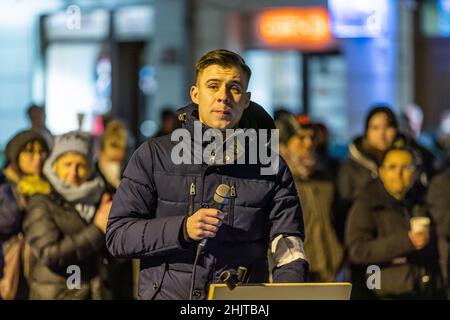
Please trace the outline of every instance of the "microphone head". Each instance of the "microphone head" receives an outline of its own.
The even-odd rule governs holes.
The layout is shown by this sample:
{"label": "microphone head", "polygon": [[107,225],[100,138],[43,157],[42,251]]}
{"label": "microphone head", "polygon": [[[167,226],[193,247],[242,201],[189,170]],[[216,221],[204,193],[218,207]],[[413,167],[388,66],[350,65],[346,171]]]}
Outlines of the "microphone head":
{"label": "microphone head", "polygon": [[229,186],[225,184],[220,184],[217,188],[214,195],[214,201],[219,204],[224,204],[222,205],[228,204],[228,203],[230,196],[230,186]]}

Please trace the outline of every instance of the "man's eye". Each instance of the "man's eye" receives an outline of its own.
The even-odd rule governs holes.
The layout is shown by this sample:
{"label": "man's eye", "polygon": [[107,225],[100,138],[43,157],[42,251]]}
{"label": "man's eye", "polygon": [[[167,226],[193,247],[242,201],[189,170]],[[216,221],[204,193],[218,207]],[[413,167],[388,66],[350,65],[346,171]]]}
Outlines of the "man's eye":
{"label": "man's eye", "polygon": [[231,90],[234,92],[239,93],[241,92],[241,89],[240,88],[236,86],[232,86]]}
{"label": "man's eye", "polygon": [[218,85],[212,84],[208,86],[208,88],[216,90],[218,87]]}

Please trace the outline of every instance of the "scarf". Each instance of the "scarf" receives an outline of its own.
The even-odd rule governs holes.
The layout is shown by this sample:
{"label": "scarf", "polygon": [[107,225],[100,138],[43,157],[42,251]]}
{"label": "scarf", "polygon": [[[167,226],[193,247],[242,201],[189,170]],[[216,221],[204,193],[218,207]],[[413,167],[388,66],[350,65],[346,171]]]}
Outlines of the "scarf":
{"label": "scarf", "polygon": [[75,209],[86,222],[91,222],[95,214],[97,206],[105,189],[105,185],[103,180],[99,175],[95,175],[94,177],[77,187],[69,187],[61,181],[52,167],[51,163],[47,161],[44,166],[44,174],[56,192],[64,198],[65,200],[74,205]]}

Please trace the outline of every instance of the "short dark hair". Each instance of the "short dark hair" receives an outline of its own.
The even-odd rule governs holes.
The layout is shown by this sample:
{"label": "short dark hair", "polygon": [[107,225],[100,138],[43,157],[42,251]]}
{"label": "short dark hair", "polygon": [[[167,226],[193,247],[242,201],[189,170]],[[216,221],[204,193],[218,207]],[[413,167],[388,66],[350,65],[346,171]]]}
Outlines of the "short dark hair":
{"label": "short dark hair", "polygon": [[26,112],[29,117],[31,113],[34,110],[39,110],[43,112],[44,112],[44,111],[43,107],[40,106],[36,104],[32,104],[27,108]]}
{"label": "short dark hair", "polygon": [[208,67],[212,65],[218,65],[226,68],[233,67],[237,67],[241,69],[247,78],[247,86],[251,76],[251,70],[242,57],[238,54],[234,52],[228,50],[222,49],[215,49],[217,50],[210,51],[201,57],[198,61],[196,65],[196,78],[198,78],[199,73]]}

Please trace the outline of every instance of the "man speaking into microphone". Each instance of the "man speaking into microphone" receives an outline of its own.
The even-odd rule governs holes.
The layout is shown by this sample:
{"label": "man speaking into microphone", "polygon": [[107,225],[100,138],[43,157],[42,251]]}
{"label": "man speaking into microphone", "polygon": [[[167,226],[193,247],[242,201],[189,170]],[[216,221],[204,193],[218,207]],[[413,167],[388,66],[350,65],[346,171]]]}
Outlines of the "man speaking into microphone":
{"label": "man speaking into microphone", "polygon": [[[230,51],[220,49],[209,52],[198,61],[196,67],[196,83],[189,91],[193,103],[177,111],[183,127],[172,134],[152,139],[141,145],[131,158],[114,199],[109,217],[106,236],[107,247],[113,256],[124,258],[137,258],[141,259],[139,279],[139,299],[206,299],[210,283],[219,283],[223,273],[236,274],[244,268],[248,271],[244,283],[268,282],[271,270],[274,282],[305,282],[308,265],[303,250],[304,232],[302,212],[292,176],[284,161],[276,155],[276,169],[270,175],[262,169],[268,162],[251,161],[255,151],[246,144],[239,143],[236,134],[227,135],[234,132],[273,127],[273,122],[261,107],[250,101],[250,92],[247,92],[251,71],[239,55]],[[268,268],[268,250],[273,260],[273,271]],[[220,135],[213,137],[207,134],[211,130],[219,131]],[[226,151],[218,152],[223,146]],[[207,135],[211,140],[204,141]]]}

